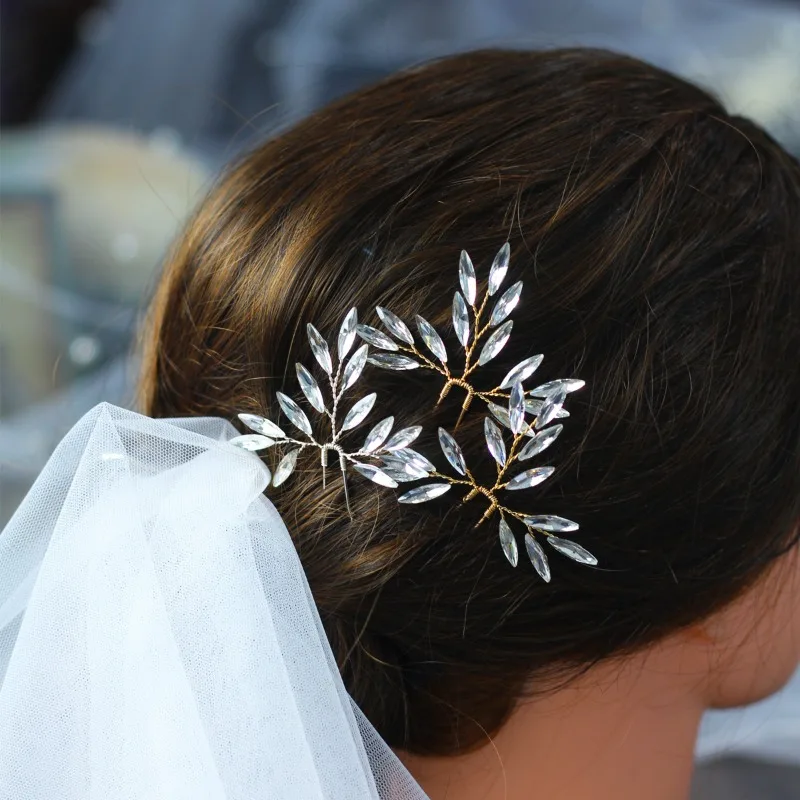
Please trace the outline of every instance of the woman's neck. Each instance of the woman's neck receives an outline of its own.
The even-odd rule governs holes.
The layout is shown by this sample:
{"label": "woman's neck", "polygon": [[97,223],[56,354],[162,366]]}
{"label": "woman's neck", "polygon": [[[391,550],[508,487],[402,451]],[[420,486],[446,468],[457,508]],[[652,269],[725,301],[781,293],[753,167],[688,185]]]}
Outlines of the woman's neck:
{"label": "woman's neck", "polygon": [[703,709],[701,675],[679,660],[679,654],[670,647],[596,669],[569,688],[521,704],[491,742],[477,751],[455,758],[430,758],[400,754],[403,761],[432,800],[645,800],[683,800],[688,797],[697,732]]}

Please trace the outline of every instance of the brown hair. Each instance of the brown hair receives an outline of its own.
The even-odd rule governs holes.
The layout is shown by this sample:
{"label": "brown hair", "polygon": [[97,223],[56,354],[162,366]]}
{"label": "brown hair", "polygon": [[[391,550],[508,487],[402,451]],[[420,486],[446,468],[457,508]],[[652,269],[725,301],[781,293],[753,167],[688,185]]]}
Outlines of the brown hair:
{"label": "brown hair", "polygon": [[[551,480],[525,495],[532,513],[559,513],[582,523],[576,539],[601,559],[596,570],[554,555],[552,584],[542,583],[528,563],[512,570],[497,543],[496,522],[473,528],[485,507],[448,496],[423,506],[397,506],[391,492],[357,478],[352,481],[353,520],[347,517],[338,481],[322,490],[316,458],[311,453],[288,483],[269,493],[292,533],[349,691],[389,744],[413,751],[448,753],[474,745],[500,725],[524,690],[542,688],[602,659],[639,648],[714,611],[743,591],[786,546],[800,514],[800,167],[764,131],[746,119],[731,116],[707,93],[650,65],[606,52],[577,49],[548,52],[473,52],[399,74],[333,104],[246,155],[225,174],[186,229],[166,270],[154,303],[141,383],[145,411],[156,416],[260,413],[279,420],[276,389],[297,395],[293,363],[314,364],[304,332],[308,321],[330,337],[351,305],[375,325],[374,306],[384,304],[409,321],[418,312],[435,324],[456,352],[449,312],[461,248],[469,250],[484,279],[492,256],[507,238],[512,246],[512,278],[526,281],[511,342],[485,369],[487,385],[529,354],[545,353],[540,378],[580,376],[588,386],[570,399],[571,420],[549,454],[559,469]],[[454,424],[461,398],[433,407],[442,382],[431,372],[394,373],[368,367],[358,392],[378,391],[382,417],[393,412],[399,425],[424,424],[419,449],[436,459],[435,428]],[[457,432],[469,460],[487,463],[480,406],[475,403]]]}

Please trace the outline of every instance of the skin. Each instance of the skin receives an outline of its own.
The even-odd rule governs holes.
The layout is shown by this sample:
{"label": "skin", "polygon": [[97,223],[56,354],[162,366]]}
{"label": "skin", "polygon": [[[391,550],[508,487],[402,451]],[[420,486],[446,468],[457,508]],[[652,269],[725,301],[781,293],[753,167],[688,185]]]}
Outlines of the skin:
{"label": "skin", "polygon": [[800,550],[796,547],[769,569],[759,582],[722,611],[640,653],[599,666],[573,683],[570,687],[520,705],[503,728],[483,748],[455,758],[430,758],[400,754],[405,764],[432,800],[613,800],[677,800],[688,798],[693,766],[693,754],[701,716],[708,708],[728,708],[754,702],[772,694],[788,681],[800,661]]}

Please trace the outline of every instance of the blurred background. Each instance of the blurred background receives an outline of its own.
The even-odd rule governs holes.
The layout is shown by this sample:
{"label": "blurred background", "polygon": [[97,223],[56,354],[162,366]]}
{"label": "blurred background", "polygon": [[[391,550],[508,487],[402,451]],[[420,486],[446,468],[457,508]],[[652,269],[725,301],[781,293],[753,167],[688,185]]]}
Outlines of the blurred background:
{"label": "blurred background", "polygon": [[[216,172],[236,153],[333,98],[411,64],[451,52],[483,46],[544,47],[585,44],[608,47],[645,58],[711,88],[733,109],[758,120],[789,148],[800,155],[800,0],[281,0],[2,0],[0,67],[0,526],[6,522],[61,437],[84,412],[102,399],[129,407],[134,403],[136,329],[168,245]],[[800,800],[800,677],[784,694],[743,712],[709,715],[698,750],[697,799]]]}

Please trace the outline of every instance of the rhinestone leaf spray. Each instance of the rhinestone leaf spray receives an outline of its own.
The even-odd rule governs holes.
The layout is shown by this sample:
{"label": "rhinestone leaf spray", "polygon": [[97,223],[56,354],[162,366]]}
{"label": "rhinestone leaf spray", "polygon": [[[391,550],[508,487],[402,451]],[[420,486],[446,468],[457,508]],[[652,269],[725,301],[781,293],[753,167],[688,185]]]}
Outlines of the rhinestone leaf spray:
{"label": "rhinestone leaf spray", "polygon": [[510,246],[506,242],[494,258],[482,298],[478,304],[478,278],[472,261],[466,250],[461,253],[458,272],[459,289],[455,291],[452,304],[452,326],[464,353],[463,368],[455,371],[442,338],[428,321],[417,314],[414,322],[425,349],[417,344],[410,327],[388,308],[378,307],[376,311],[388,335],[368,325],[357,325],[358,336],[382,352],[368,356],[369,363],[391,370],[428,369],[439,373],[445,380],[437,402],[441,402],[455,386],[466,392],[456,428],[475,397],[485,403],[491,415],[484,418],[484,435],[489,455],[496,464],[497,476],[492,486],[483,486],[475,479],[453,434],[440,427],[439,445],[456,478],[431,467],[423,477],[436,479],[410,490],[398,497],[400,503],[423,503],[440,496],[455,486],[465,487],[464,503],[483,495],[489,505],[478,525],[498,513],[500,545],[511,566],[517,566],[520,551],[510,522],[520,523],[525,527],[524,542],[528,556],[538,574],[549,583],[551,576],[548,556],[536,537],[542,537],[554,550],[578,562],[595,566],[597,559],[579,544],[556,535],[577,530],[579,524],[555,515],[534,515],[506,506],[505,494],[535,487],[554,474],[553,466],[518,468],[551,446],[564,427],[551,421],[570,416],[563,406],[568,394],[585,386],[579,379],[558,379],[526,390],[524,385],[543,362],[543,355],[533,355],[516,364],[496,387],[485,392],[475,388],[469,379],[475,371],[498,356],[512,336],[513,322],[509,317],[520,301],[524,284],[520,280],[501,292],[510,263]]}
{"label": "rhinestone leaf spray", "polygon": [[[517,383],[525,383],[544,361],[542,354],[528,357],[511,369],[498,386],[486,391],[477,389],[469,380],[475,371],[498,356],[509,340],[513,329],[513,321],[509,317],[518,304],[522,295],[523,281],[518,281],[499,294],[508,271],[510,259],[510,245],[506,242],[496,255],[491,266],[485,291],[479,304],[477,275],[471,258],[465,250],[461,252],[458,272],[459,288],[454,294],[452,306],[452,324],[457,338],[464,351],[463,368],[454,369],[442,338],[432,325],[420,315],[415,316],[415,326],[424,347],[418,346],[411,329],[404,321],[386,307],[376,307],[377,314],[389,335],[374,327],[363,324],[357,325],[357,333],[363,340],[382,352],[369,355],[368,360],[371,364],[390,370],[428,369],[440,373],[445,380],[437,402],[442,401],[455,386],[462,389],[465,395],[457,427],[475,397],[492,407],[509,402],[511,388]],[[562,390],[566,393],[582,388],[585,382],[575,379],[560,379],[526,391],[526,411],[536,414],[549,396]],[[556,415],[565,417],[570,415],[560,407]]]}
{"label": "rhinestone leaf spray", "polygon": [[[300,436],[288,434],[274,422],[262,416],[243,413],[238,415],[241,421],[254,432],[233,438],[230,444],[254,452],[277,446],[288,447],[271,477],[271,484],[276,487],[287,480],[294,470],[300,453],[307,448],[319,449],[324,488],[330,452],[337,456],[342,477],[348,513],[350,508],[347,484],[347,465],[373,482],[387,488],[396,488],[400,479],[397,463],[403,463],[402,477],[413,480],[405,469],[406,462],[402,460],[418,454],[408,448],[422,430],[419,426],[402,429],[392,435],[394,417],[386,417],[372,427],[359,450],[347,450],[340,442],[342,435],[362,424],[373,410],[377,394],[372,393],[357,399],[339,421],[345,394],[357,383],[368,361],[369,344],[363,344],[351,353],[357,337],[357,311],[353,307],[347,314],[339,330],[335,359],[328,343],[312,324],[307,325],[307,334],[313,355],[327,378],[327,390],[323,389],[306,366],[296,363],[296,374],[301,391],[312,410],[326,419],[329,436],[325,442],[315,437],[310,418],[297,402],[284,393],[276,394],[281,409]],[[419,465],[434,467],[419,455],[415,477],[424,477],[430,471]],[[380,463],[386,459],[386,468]]]}
{"label": "rhinestone leaf spray", "polygon": [[510,429],[510,444],[498,423],[487,415],[484,420],[484,436],[488,453],[496,464],[496,479],[492,485],[483,485],[474,477],[467,464],[462,450],[454,436],[443,428],[438,428],[439,445],[449,466],[458,475],[454,476],[435,469],[427,471],[426,478],[433,478],[434,482],[423,484],[401,495],[397,500],[401,503],[422,503],[433,499],[458,486],[466,488],[463,503],[482,495],[489,503],[479,525],[497,512],[499,516],[499,539],[503,552],[512,566],[518,566],[519,550],[511,522],[521,523],[525,531],[524,537],[525,549],[537,573],[547,582],[552,578],[547,554],[537,539],[538,535],[555,550],[577,562],[595,566],[598,560],[587,550],[575,542],[557,535],[578,530],[578,523],[556,515],[535,515],[509,507],[504,494],[535,487],[549,478],[555,470],[552,466],[529,467],[523,463],[548,448],[564,429],[562,424],[548,425],[556,416],[566,397],[563,391],[547,398],[530,420],[522,384],[517,382],[512,387],[507,408],[503,409],[503,427]]}

